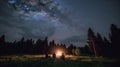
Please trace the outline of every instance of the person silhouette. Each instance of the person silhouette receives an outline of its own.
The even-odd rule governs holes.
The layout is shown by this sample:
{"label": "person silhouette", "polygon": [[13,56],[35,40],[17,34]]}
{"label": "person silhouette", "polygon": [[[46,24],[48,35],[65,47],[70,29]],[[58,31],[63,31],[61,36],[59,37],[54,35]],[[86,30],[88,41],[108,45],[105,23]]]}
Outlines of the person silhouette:
{"label": "person silhouette", "polygon": [[63,60],[65,59],[65,56],[63,52],[60,58]]}
{"label": "person silhouette", "polygon": [[52,55],[52,58],[53,60],[57,58],[56,57],[55,51]]}
{"label": "person silhouette", "polygon": [[48,58],[49,57],[47,52],[46,54],[45,52],[45,58]]}

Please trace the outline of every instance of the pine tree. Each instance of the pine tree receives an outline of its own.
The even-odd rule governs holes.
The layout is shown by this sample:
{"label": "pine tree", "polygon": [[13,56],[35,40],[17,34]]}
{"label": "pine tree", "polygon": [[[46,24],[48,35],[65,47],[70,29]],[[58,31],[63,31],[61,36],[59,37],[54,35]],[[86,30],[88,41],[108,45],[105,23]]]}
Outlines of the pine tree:
{"label": "pine tree", "polygon": [[95,56],[99,56],[98,55],[96,47],[97,47],[96,44],[96,35],[95,37],[94,33],[90,27],[88,30],[88,41],[90,53],[91,51]]}
{"label": "pine tree", "polygon": [[74,47],[72,43],[69,47],[68,45],[68,49],[66,50],[68,50],[68,54],[72,54],[72,50]]}
{"label": "pine tree", "polygon": [[111,45],[111,49],[112,57],[115,58],[119,58],[120,60],[120,54],[117,52],[120,51],[120,47],[119,49],[120,45],[120,27],[119,29],[116,25],[112,24],[111,25],[111,31],[110,35]]}
{"label": "pine tree", "polygon": [[104,43],[102,37],[99,33],[97,33],[96,44],[97,45],[96,49],[98,53],[98,56],[102,56],[103,55],[103,51]]}

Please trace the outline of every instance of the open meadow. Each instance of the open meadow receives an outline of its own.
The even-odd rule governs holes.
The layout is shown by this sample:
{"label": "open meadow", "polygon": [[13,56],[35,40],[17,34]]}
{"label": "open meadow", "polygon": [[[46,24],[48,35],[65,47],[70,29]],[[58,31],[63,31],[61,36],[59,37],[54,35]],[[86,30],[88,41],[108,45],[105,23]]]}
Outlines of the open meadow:
{"label": "open meadow", "polygon": [[44,55],[23,55],[19,56],[1,56],[0,59],[0,67],[119,67],[117,62],[116,61],[116,60],[104,58],[101,57],[97,58],[86,56],[76,56],[68,55],[64,58],[66,59],[64,60],[58,58],[54,60],[51,58],[44,58]]}

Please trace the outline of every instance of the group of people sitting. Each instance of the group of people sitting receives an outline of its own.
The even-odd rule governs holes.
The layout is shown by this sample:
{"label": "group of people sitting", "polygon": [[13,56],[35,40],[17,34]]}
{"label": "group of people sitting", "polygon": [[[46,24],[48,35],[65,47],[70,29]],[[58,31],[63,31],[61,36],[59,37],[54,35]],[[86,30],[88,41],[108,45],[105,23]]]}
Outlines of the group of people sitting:
{"label": "group of people sitting", "polygon": [[[55,60],[56,58],[56,54],[54,52],[52,55],[52,59]],[[63,52],[62,55],[61,54],[60,59],[64,60],[65,58],[65,56]],[[45,55],[45,58],[50,58],[50,57],[47,52]]]}

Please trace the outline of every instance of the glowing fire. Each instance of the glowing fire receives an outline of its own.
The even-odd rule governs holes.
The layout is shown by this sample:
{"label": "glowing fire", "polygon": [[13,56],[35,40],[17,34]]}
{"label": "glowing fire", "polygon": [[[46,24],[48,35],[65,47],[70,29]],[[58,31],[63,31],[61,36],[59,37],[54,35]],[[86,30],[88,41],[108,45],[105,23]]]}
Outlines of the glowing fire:
{"label": "glowing fire", "polygon": [[62,56],[62,52],[63,53],[61,50],[57,50],[56,53],[56,54],[58,57]]}

